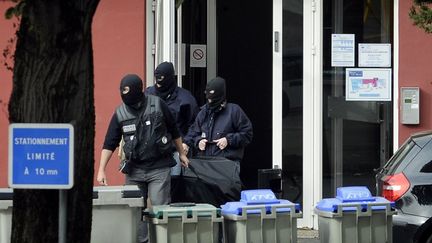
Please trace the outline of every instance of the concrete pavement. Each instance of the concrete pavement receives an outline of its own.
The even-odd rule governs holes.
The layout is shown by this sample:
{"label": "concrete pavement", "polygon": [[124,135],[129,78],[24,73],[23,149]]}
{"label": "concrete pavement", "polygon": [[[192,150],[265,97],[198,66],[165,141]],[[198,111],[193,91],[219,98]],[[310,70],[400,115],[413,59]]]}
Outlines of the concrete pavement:
{"label": "concrete pavement", "polygon": [[305,229],[298,228],[297,233],[298,243],[320,243],[319,235],[317,230]]}

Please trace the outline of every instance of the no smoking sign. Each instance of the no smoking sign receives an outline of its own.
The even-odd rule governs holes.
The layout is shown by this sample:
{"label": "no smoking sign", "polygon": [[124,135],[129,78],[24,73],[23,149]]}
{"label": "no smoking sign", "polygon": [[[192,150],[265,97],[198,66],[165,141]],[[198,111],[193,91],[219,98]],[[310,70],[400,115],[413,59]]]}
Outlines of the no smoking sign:
{"label": "no smoking sign", "polygon": [[191,45],[190,48],[190,66],[193,67],[206,67],[206,45]]}

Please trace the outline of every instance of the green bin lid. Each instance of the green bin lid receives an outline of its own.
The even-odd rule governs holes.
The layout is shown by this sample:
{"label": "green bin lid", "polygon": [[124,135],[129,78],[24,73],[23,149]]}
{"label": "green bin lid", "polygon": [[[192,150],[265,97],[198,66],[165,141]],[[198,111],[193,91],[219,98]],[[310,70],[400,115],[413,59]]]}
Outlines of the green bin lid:
{"label": "green bin lid", "polygon": [[211,217],[215,212],[218,217],[220,216],[220,209],[213,206],[214,205],[206,204],[184,203],[174,203],[169,205],[156,205],[151,207],[148,212],[149,217],[162,219],[164,212],[169,218],[178,217],[182,217],[184,214],[188,217],[192,217],[192,212],[197,210],[197,217]]}

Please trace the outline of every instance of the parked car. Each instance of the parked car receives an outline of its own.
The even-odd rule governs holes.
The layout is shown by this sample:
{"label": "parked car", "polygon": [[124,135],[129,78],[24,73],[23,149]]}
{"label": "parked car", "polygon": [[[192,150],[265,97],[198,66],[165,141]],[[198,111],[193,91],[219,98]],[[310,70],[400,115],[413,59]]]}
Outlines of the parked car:
{"label": "parked car", "polygon": [[384,166],[377,170],[376,181],[377,195],[381,195],[391,201],[394,201],[398,212],[393,218],[393,243],[432,243],[432,131],[413,134],[396,152]]}

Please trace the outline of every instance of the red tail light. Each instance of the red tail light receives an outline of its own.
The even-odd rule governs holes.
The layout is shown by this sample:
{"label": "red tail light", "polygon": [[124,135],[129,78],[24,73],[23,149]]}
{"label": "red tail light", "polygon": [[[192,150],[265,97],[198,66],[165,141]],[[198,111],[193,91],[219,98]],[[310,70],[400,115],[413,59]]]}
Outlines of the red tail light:
{"label": "red tail light", "polygon": [[383,189],[382,196],[386,198],[387,200],[391,201],[395,201],[402,197],[408,190],[410,188],[410,184],[408,180],[403,173],[399,173],[394,175],[389,175],[383,178]]}

